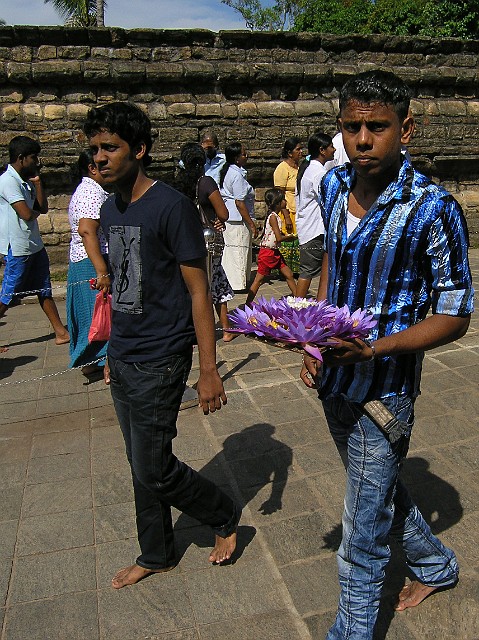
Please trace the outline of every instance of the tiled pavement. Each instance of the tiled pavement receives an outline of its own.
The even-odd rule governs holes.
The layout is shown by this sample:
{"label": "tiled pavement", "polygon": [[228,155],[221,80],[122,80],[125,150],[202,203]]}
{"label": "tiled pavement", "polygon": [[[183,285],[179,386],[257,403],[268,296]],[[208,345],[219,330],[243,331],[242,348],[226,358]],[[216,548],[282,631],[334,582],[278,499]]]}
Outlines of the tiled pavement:
{"label": "tiled pavement", "polygon": [[[314,393],[304,388],[298,379],[298,356],[239,337],[231,344],[218,343],[218,358],[229,396],[228,407],[207,418],[195,408],[180,413],[176,451],[180,457],[222,486],[245,505],[239,536],[240,553],[235,563],[225,567],[209,566],[206,559],[213,535],[206,529],[187,517],[175,513],[179,566],[171,573],[151,577],[136,586],[115,591],[108,585],[115,570],[133,560],[137,550],[129,473],[108,389],[100,381],[87,386],[78,370],[51,377],[43,377],[66,368],[68,346],[55,346],[45,317],[36,303],[14,307],[0,324],[0,340],[11,347],[0,359],[0,488],[0,610],[1,640],[266,640],[323,639],[334,616],[338,592],[334,552],[338,543],[344,475]],[[417,402],[417,419],[404,477],[433,530],[456,550],[461,564],[461,581],[455,590],[433,596],[416,609],[395,615],[391,604],[404,579],[404,568],[396,548],[390,565],[376,638],[392,640],[479,640],[479,533],[479,328],[477,314],[463,340],[430,352],[426,357],[422,396]],[[285,283],[275,282],[261,289],[266,296],[286,293]],[[471,253],[476,286],[479,282],[479,250]]]}

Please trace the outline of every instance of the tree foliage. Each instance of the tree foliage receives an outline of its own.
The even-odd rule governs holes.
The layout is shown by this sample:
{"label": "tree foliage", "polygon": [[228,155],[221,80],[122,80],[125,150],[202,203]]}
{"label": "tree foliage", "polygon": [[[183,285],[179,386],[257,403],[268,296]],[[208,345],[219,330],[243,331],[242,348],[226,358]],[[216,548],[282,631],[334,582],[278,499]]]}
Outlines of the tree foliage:
{"label": "tree foliage", "polygon": [[[98,0],[44,0],[45,4],[51,3],[54,8],[63,20],[65,24],[69,26],[86,27],[97,26],[97,22]],[[101,0],[103,7],[103,13],[106,6],[105,1]],[[104,19],[100,15],[100,20]]]}
{"label": "tree foliage", "polygon": [[364,34],[377,33],[396,35],[412,35],[438,37],[479,38],[479,0],[278,0],[272,4],[267,4],[261,0],[221,0],[242,15],[248,28],[258,30],[277,30],[290,29],[296,31],[314,31],[338,34],[360,33]]}

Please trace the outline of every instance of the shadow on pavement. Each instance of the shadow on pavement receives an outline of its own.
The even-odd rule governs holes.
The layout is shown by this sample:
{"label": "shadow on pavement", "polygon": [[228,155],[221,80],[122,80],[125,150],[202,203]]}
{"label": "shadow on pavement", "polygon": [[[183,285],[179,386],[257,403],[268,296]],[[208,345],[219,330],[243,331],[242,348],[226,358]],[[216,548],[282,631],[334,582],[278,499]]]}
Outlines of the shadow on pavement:
{"label": "shadow on pavement", "polygon": [[10,377],[12,375],[16,368],[33,362],[38,359],[36,356],[20,356],[16,358],[10,358],[0,359],[0,380]]}

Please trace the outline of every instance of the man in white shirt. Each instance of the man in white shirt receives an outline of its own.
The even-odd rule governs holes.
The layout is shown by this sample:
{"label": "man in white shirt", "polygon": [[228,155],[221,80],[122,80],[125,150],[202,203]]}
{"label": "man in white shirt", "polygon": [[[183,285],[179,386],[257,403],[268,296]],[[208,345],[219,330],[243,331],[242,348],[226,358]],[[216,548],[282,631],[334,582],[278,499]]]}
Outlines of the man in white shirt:
{"label": "man in white shirt", "polygon": [[298,171],[297,188],[296,225],[299,243],[300,259],[299,278],[297,282],[296,297],[306,297],[312,278],[320,275],[322,263],[324,236],[324,227],[318,199],[318,193],[320,180],[327,171],[325,164],[331,161],[335,152],[333,141],[330,136],[318,131],[313,134],[308,141],[309,164],[303,163]]}
{"label": "man in white shirt", "polygon": [[219,186],[221,168],[222,168],[226,161],[225,155],[218,152],[219,144],[217,135],[212,132],[203,132],[200,143],[204,150],[206,155],[205,168],[205,175],[213,178]]}
{"label": "man in white shirt", "polygon": [[37,219],[39,215],[48,213],[47,199],[38,173],[40,165],[38,157],[40,146],[38,142],[26,136],[16,136],[9,142],[9,164],[6,171],[0,178],[0,251],[5,257],[5,268],[0,297],[0,318],[4,315],[13,302],[19,299],[18,293],[23,291],[38,290],[38,299],[54,330],[56,344],[63,344],[69,342],[69,335],[59,316],[52,294],[49,266],[49,260],[40,235]]}

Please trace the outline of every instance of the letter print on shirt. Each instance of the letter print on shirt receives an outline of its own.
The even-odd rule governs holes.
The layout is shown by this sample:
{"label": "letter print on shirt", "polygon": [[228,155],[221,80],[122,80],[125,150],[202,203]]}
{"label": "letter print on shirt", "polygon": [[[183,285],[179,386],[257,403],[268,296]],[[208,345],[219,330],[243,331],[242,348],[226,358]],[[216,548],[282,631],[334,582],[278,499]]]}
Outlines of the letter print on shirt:
{"label": "letter print on shirt", "polygon": [[141,244],[141,228],[132,226],[111,226],[109,236],[109,253],[110,267],[113,274],[112,301],[113,310],[131,314],[141,314],[143,310],[142,305],[142,299],[141,278],[142,268],[140,248]]}

